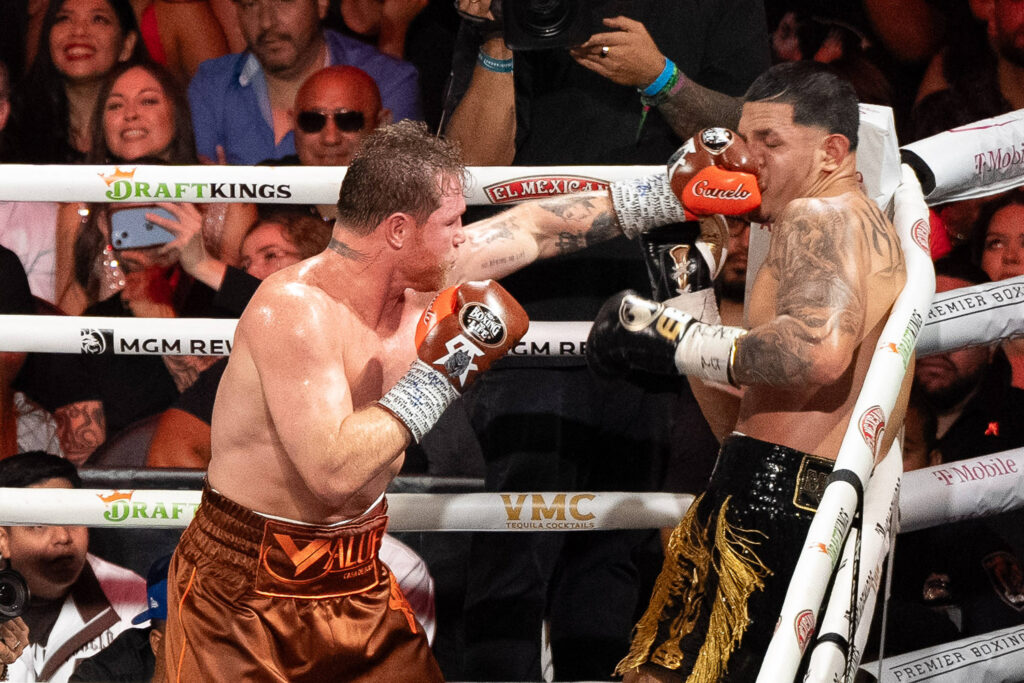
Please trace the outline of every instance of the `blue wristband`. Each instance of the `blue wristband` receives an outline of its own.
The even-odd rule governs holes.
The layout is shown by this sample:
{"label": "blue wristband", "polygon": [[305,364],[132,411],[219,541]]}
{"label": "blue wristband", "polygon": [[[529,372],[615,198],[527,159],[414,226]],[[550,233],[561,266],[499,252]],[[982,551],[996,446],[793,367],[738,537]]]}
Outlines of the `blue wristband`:
{"label": "blue wristband", "polygon": [[642,95],[653,96],[662,90],[669,80],[676,67],[675,63],[670,59],[665,57],[665,66],[658,78],[642,91]]}
{"label": "blue wristband", "polygon": [[513,59],[511,58],[504,60],[491,57],[480,50],[478,54],[477,62],[486,70],[497,73],[508,73],[513,71]]}

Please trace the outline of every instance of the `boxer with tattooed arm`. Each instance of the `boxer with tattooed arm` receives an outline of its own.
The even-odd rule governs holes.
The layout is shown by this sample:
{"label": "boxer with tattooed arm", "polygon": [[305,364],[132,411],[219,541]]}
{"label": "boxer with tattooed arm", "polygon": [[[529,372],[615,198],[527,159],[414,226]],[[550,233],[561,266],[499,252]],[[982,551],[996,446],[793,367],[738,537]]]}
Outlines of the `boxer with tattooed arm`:
{"label": "boxer with tattooed arm", "polygon": [[383,493],[402,466],[405,448],[428,431],[452,401],[525,333],[528,321],[524,310],[494,281],[534,261],[577,250],[629,231],[634,234],[704,212],[749,210],[749,199],[738,201],[740,183],[756,192],[756,178],[724,155],[683,150],[674,179],[693,192],[677,201],[666,174],[613,185],[612,190],[549,198],[526,203],[464,228],[463,167],[453,146],[428,134],[424,125],[407,121],[370,132],[362,141],[342,183],[332,240],[324,252],[267,276],[239,320],[231,354],[214,403],[207,487],[194,519],[183,535],[170,565],[165,659],[169,678],[232,680],[441,680],[441,672],[404,597],[377,556],[388,507]]}
{"label": "boxer with tattooed arm", "polygon": [[[735,431],[724,440],[709,487],[674,530],[648,609],[635,627],[633,646],[618,668],[627,681],[750,681],[756,677],[826,477],[838,452],[882,328],[907,278],[903,254],[893,225],[864,193],[855,170],[859,108],[852,86],[810,62],[776,65],[753,82],[745,97],[738,132],[745,138],[758,175],[763,202],[752,218],[771,224],[771,243],[748,300],[749,330],[702,322],[686,311],[623,292],[608,301],[595,321],[587,347],[588,359],[598,372],[613,373],[638,369],[730,383],[743,388]],[[902,424],[912,373],[907,374],[877,455],[885,454]]]}

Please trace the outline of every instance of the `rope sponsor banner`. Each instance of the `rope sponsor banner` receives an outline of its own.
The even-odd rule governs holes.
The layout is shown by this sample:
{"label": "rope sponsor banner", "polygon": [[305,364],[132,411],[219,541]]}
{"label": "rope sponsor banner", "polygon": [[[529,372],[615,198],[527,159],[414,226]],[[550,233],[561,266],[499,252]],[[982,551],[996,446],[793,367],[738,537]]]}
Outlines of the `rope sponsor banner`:
{"label": "rope sponsor banner", "polygon": [[1005,629],[891,657],[885,658],[880,667],[878,662],[867,663],[861,667],[862,671],[873,676],[881,683],[1019,683],[1024,676],[1024,624]]}
{"label": "rope sponsor banner", "polygon": [[[347,167],[281,166],[231,166],[209,165],[181,166],[119,165],[28,165],[0,164],[0,200],[107,203],[189,202],[194,203],[242,202],[280,204],[334,204]],[[499,205],[563,194],[607,189],[609,182],[665,172],[665,165],[648,166],[548,166],[526,167],[468,167],[469,180],[463,188],[467,203],[477,205]]]}
{"label": "rope sponsor banner", "polygon": [[[237,319],[179,318],[82,317],[33,315],[8,315],[0,317],[0,351],[138,355],[228,355],[231,350]],[[529,331],[509,353],[510,355],[581,356],[592,322],[554,322],[536,321],[531,323]]]}
{"label": "rope sponsor banner", "polygon": [[921,180],[928,204],[933,205],[996,194],[1024,184],[1024,110],[1019,110],[949,130],[900,147],[904,162],[912,166]]}
{"label": "rope sponsor banner", "polygon": [[972,518],[987,517],[1024,507],[1024,486],[1020,485],[1024,469],[1024,448],[1022,448],[942,464],[910,472],[904,475],[904,486],[901,492],[901,528],[905,531],[913,531]]}
{"label": "rope sponsor banner", "polygon": [[[407,493],[388,494],[390,531],[575,531],[674,527],[695,498],[689,494],[614,492],[506,492],[461,494]],[[123,528],[184,528],[190,522],[201,499],[201,491],[154,490],[44,489],[2,488],[0,492],[0,525],[48,525]]]}
{"label": "rope sponsor banner", "polygon": [[927,315],[917,348],[918,355],[924,356],[953,349],[987,344],[1002,339],[1024,334],[1024,275],[1013,278],[967,287],[936,294]]}

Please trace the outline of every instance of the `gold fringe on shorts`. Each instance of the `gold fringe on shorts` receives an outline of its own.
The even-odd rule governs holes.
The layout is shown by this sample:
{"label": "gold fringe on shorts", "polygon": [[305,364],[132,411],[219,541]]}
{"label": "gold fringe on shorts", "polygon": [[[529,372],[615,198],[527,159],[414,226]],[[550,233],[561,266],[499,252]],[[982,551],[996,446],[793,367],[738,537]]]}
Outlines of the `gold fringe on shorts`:
{"label": "gold fringe on shorts", "polygon": [[[699,617],[711,564],[719,579],[706,636],[686,683],[717,683],[725,672],[729,657],[740,641],[749,623],[747,604],[751,593],[764,587],[763,578],[770,573],[751,547],[759,543],[743,535],[763,533],[757,531],[736,528],[727,523],[726,514],[730,498],[726,498],[718,513],[713,547],[708,544],[709,529],[697,522],[697,511],[703,496],[693,503],[671,535],[662,570],[656,582],[648,608],[635,627],[631,650],[615,669],[619,676],[648,662],[673,670],[684,664],[680,644],[683,638],[693,632]],[[651,652],[661,621],[670,618],[667,638]]]}

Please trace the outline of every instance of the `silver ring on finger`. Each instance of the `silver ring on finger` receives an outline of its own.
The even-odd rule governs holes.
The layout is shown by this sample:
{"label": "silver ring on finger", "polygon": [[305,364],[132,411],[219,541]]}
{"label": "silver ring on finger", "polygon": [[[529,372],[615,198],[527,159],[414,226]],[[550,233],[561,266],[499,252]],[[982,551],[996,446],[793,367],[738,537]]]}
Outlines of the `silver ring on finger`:
{"label": "silver ring on finger", "polygon": [[610,50],[609,46],[605,45],[600,48],[600,52],[599,57],[604,58],[608,57]]}

